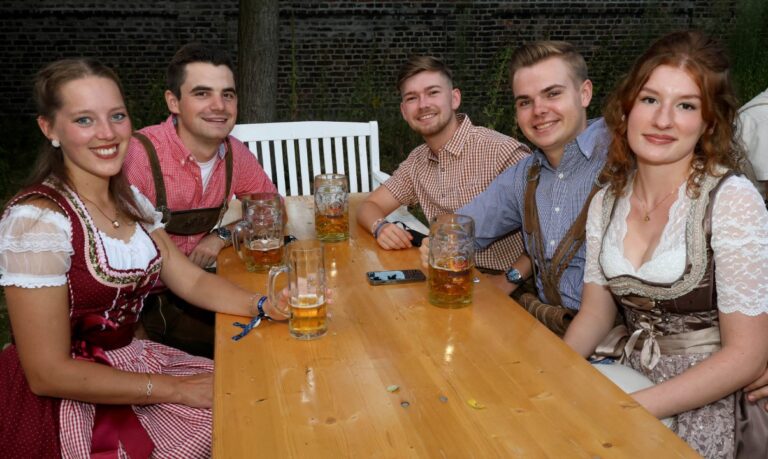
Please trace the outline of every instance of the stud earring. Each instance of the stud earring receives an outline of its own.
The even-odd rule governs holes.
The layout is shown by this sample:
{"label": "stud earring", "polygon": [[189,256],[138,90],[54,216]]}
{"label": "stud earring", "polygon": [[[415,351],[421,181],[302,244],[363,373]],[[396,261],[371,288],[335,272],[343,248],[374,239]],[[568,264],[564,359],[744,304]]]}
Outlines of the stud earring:
{"label": "stud earring", "polygon": [[51,145],[55,148],[60,148],[61,145],[59,140],[57,139],[52,139],[51,141]]}

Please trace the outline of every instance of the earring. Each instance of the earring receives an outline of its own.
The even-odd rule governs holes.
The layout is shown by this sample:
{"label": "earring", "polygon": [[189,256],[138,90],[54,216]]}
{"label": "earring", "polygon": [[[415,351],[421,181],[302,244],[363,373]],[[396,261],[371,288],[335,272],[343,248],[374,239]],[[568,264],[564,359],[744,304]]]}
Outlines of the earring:
{"label": "earring", "polygon": [[51,141],[51,145],[55,148],[60,148],[61,145],[59,140],[57,139],[52,139]]}

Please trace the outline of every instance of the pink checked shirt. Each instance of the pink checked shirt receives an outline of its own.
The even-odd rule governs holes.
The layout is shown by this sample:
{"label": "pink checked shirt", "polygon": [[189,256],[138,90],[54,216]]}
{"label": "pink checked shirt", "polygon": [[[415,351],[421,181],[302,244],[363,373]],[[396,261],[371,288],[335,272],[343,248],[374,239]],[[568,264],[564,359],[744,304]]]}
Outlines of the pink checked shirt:
{"label": "pink checked shirt", "polygon": [[[459,128],[449,142],[438,152],[432,152],[426,143],[416,147],[387,181],[383,184],[402,205],[420,204],[426,216],[430,220],[438,215],[454,212],[475,198],[503,171],[529,154],[528,147],[514,139],[489,129],[473,125],[467,115],[459,114]],[[499,270],[507,270],[523,251],[523,244],[518,231],[500,239],[476,254],[476,265],[483,268]]]}
{"label": "pink checked shirt", "polygon": [[[226,147],[224,142],[220,145],[218,158],[204,193],[200,168],[177,134],[171,115],[165,122],[144,128],[139,131],[148,137],[157,150],[166,189],[168,206],[173,211],[215,207],[219,206],[223,201],[226,183],[226,174],[224,158]],[[233,156],[233,171],[231,191],[228,200],[234,195],[258,192],[276,192],[276,188],[264,171],[256,158],[243,143],[229,135]],[[137,139],[131,138],[123,170],[129,182],[135,186],[156,206],[155,188],[150,165],[145,149]],[[205,234],[187,236],[169,235],[184,254],[189,255]]]}

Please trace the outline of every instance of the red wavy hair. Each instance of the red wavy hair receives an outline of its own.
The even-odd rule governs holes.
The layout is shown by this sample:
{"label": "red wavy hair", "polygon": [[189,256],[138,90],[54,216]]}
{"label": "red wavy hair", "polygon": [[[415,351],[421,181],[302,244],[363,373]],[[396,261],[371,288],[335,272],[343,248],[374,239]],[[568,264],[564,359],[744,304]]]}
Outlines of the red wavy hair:
{"label": "red wavy hair", "polygon": [[720,43],[698,31],[678,31],[664,36],[653,43],[648,50],[635,61],[629,72],[618,84],[608,99],[604,112],[605,119],[612,136],[606,167],[600,181],[609,183],[610,189],[616,195],[622,194],[630,175],[636,166],[636,158],[629,146],[627,138],[627,119],[636,102],[638,94],[656,68],[663,65],[667,65],[685,70],[697,84],[701,92],[702,116],[708,127],[695,146],[691,174],[688,180],[687,189],[689,196],[696,197],[699,193],[699,183],[704,174],[716,175],[715,168],[718,164],[735,170],[736,166],[733,154],[739,148],[734,140],[734,121],[737,111],[737,102],[730,75],[726,50]]}

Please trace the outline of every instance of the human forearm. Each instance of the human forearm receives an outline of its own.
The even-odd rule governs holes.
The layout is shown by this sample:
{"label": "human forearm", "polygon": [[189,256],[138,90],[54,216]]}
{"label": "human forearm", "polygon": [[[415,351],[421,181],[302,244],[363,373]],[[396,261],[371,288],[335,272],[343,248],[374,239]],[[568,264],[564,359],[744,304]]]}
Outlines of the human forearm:
{"label": "human forearm", "polygon": [[736,312],[726,314],[720,313],[720,330],[722,349],[703,361],[692,366],[679,375],[663,383],[632,395],[650,412],[659,417],[664,417],[699,407],[720,399],[756,380],[765,369],[768,358],[768,314],[762,314],[752,317]]}
{"label": "human forearm", "polygon": [[765,362],[761,365],[756,361],[751,361],[751,357],[737,351],[726,349],[722,349],[711,357],[691,367],[681,374],[658,385],[632,394],[633,398],[656,417],[663,418],[677,414],[709,404],[737,391],[748,383],[754,381],[765,367]]}
{"label": "human forearm", "polygon": [[[135,404],[176,403],[194,406],[209,406],[197,394],[193,394],[189,386],[189,378],[177,377],[159,374],[150,374],[142,372],[129,372],[116,369],[109,366],[82,360],[67,359],[57,363],[49,362],[41,372],[34,369],[24,369],[32,391],[37,395],[68,399],[91,403],[114,404]],[[195,379],[210,379],[210,373],[203,373]],[[212,386],[208,387],[212,393]]]}
{"label": "human forearm", "polygon": [[565,343],[585,358],[592,354],[599,343],[607,334],[614,324],[616,313],[616,307],[610,294],[604,286],[587,282],[584,287],[580,309],[563,338]]}
{"label": "human forearm", "polygon": [[357,213],[357,221],[360,226],[364,228],[366,232],[373,233],[374,230],[373,225],[386,217],[386,215],[382,209],[375,203],[370,201],[364,201],[359,207]]}

